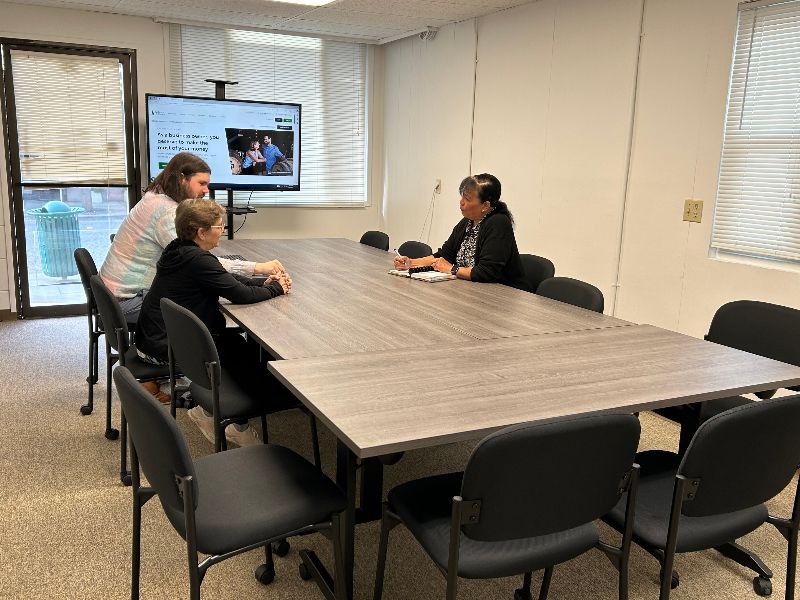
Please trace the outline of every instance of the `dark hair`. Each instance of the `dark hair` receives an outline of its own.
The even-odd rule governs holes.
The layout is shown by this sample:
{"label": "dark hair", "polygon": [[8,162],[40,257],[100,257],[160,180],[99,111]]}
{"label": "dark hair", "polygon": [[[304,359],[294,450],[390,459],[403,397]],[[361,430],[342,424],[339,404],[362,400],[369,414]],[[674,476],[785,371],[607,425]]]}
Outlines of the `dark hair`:
{"label": "dark hair", "polygon": [[199,229],[207,229],[214,225],[225,213],[225,209],[215,201],[203,199],[190,199],[186,201],[179,203],[176,213],[175,220],[176,234],[179,239],[185,241],[193,240],[196,236]]}
{"label": "dark hair", "polygon": [[478,198],[481,202],[489,202],[492,212],[506,215],[513,225],[514,219],[505,202],[500,200],[501,194],[501,182],[494,176],[487,173],[469,176],[462,180],[459,186],[459,192],[462,196],[465,191],[475,191]]}
{"label": "dark hair", "polygon": [[164,194],[179,203],[186,199],[182,197],[183,189],[181,178],[189,178],[198,173],[212,173],[209,165],[202,159],[188,152],[181,152],[172,157],[164,169],[148,186],[145,191]]}

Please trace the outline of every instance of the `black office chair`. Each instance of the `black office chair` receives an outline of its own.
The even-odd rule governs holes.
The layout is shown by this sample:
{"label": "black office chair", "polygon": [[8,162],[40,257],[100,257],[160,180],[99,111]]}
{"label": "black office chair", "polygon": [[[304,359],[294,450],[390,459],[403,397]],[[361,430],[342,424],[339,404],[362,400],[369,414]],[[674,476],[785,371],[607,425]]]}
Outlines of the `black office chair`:
{"label": "black office chair", "polygon": [[626,533],[619,548],[601,542],[594,521],[611,509],[627,489],[635,497],[636,468],[633,463],[640,432],[639,420],[632,415],[604,414],[564,418],[547,423],[512,426],[488,436],[474,450],[463,473],[446,474],[408,482],[392,489],[384,506],[374,599],[381,599],[389,530],[399,523],[404,523],[447,579],[447,600],[456,600],[458,578],[493,578],[524,574],[523,587],[515,592],[515,600],[530,600],[531,571],[545,568],[539,600],[546,599],[554,565],[574,558],[595,547],[606,553],[619,570],[619,599],[624,600],[628,593],[627,577],[630,531]]}
{"label": "black office chair", "polygon": [[[128,369],[121,367],[115,370],[114,377],[124,412],[130,420],[133,506],[131,599],[139,599],[141,523],[141,508],[148,500],[157,495],[171,524],[187,543],[191,599],[199,600],[201,583],[209,567],[246,551],[264,547],[267,561],[255,571],[260,583],[269,584],[275,575],[270,544],[277,539],[319,531],[327,532],[332,540],[335,563],[335,582],[341,581],[343,561],[339,531],[340,513],[346,508],[346,498],[337,486],[303,458],[286,448],[273,445],[258,445],[210,455],[193,462],[184,439],[174,419],[170,418],[156,400],[141,387]],[[326,577],[304,550],[300,555],[306,570],[320,583]],[[140,460],[142,469],[151,487],[141,487],[139,468]],[[344,585],[336,585],[336,600],[344,600]],[[198,564],[198,552],[209,555]]]}
{"label": "black office chair", "polygon": [[519,254],[522,264],[526,283],[530,292],[536,293],[541,282],[554,276],[555,270],[554,264],[548,259],[540,256],[529,254]]}
{"label": "black office chair", "polygon": [[[800,524],[800,495],[796,491],[792,516],[788,519],[770,516],[764,503],[780,493],[792,480],[800,462],[800,440],[797,434],[797,425],[800,420],[800,395],[747,404],[717,415],[700,426],[684,456],[664,451],[649,451],[637,455],[641,476],[633,529],[633,540],[658,559],[662,566],[660,600],[668,600],[671,587],[677,586],[679,579],[673,568],[675,554],[714,548],[727,557],[759,573],[752,582],[756,593],[764,597],[771,593],[771,572],[759,558],[733,541],[768,522],[774,525],[788,541],[786,600],[794,597],[798,528]],[[623,530],[626,503],[624,499],[603,519],[619,530]]]}
{"label": "black office chair", "polygon": [[412,259],[425,257],[433,254],[432,248],[426,243],[418,241],[406,241],[398,247],[398,251],[401,256],[406,256]]}
{"label": "black office chair", "polygon": [[[84,248],[76,248],[73,254],[76,265],[86,297],[89,343],[89,363],[87,380],[88,384],[88,402],[79,408],[82,415],[92,414],[94,402],[93,387],[99,379],[98,357],[99,351],[99,339],[104,333],[102,322],[99,317],[90,282],[91,275],[98,275],[96,264],[90,253]],[[106,431],[108,439],[117,439],[116,430]],[[128,322],[129,331],[135,330],[135,323]]]}
{"label": "black office chair", "polygon": [[389,239],[388,235],[380,231],[367,231],[361,236],[360,243],[374,247],[385,251],[389,251]]}
{"label": "black office chair", "polygon": [[[229,370],[222,367],[214,340],[204,323],[192,312],[169,299],[163,297],[160,302],[161,310],[169,341],[168,345],[172,403],[171,412],[175,417],[177,393],[174,388],[175,374],[178,369],[191,380],[189,390],[194,401],[213,416],[215,453],[227,448],[224,430],[229,424],[246,422],[249,418],[260,417],[263,431],[263,443],[269,442],[266,415],[284,410],[302,407],[296,399],[285,392],[277,397],[269,397],[269,390],[262,390],[262,397],[254,397],[251,390],[245,388]],[[320,454],[315,417],[309,413],[315,464],[320,467]]]}
{"label": "black office chair", "polygon": [[[81,415],[90,415],[93,410],[93,389],[99,378],[98,356],[99,352],[98,347],[100,336],[105,335],[100,321],[90,282],[91,275],[98,275],[96,264],[91,255],[85,248],[78,248],[73,252],[76,265],[86,297],[89,343],[88,380],[88,402],[80,407]],[[111,434],[108,429],[105,435],[111,439],[116,439],[117,435]]]}
{"label": "black office chair", "polygon": [[[724,304],[716,312],[705,336],[706,340],[776,360],[800,366],[800,310],[760,301],[741,300]],[[715,415],[735,407],[751,403],[750,398],[735,396],[705,402],[655,410],[657,413],[681,424],[679,454],[685,450],[700,424]],[[764,399],[772,397],[776,390],[756,393],[758,397]],[[790,388],[797,392],[800,388]]]}
{"label": "black office chair", "polygon": [[111,427],[112,377],[112,369],[115,363],[128,368],[138,381],[149,381],[168,378],[171,373],[167,365],[153,365],[145,362],[139,358],[135,345],[131,343],[128,327],[119,304],[97,274],[90,277],[90,284],[105,331],[106,351],[106,438],[115,439],[121,431],[120,465],[120,479],[124,485],[130,485],[131,477],[127,467],[127,426],[125,414],[121,411],[119,432]]}
{"label": "black office chair", "polygon": [[565,277],[552,277],[541,282],[537,289],[536,294],[589,310],[602,313],[604,309],[604,300],[602,292],[596,287],[588,283],[576,279]]}

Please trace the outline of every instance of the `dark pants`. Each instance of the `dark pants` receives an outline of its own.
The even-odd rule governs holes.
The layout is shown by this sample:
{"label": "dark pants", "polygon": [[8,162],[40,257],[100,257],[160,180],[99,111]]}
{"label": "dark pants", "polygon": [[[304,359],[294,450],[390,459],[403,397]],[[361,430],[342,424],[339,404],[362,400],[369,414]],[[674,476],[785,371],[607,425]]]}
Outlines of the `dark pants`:
{"label": "dark pants", "polygon": [[222,365],[233,377],[240,386],[253,396],[257,398],[261,397],[269,405],[269,413],[296,407],[299,403],[296,398],[271,374],[267,370],[267,362],[272,357],[262,356],[260,345],[249,339],[245,339],[237,329],[228,328],[223,333],[213,336]]}

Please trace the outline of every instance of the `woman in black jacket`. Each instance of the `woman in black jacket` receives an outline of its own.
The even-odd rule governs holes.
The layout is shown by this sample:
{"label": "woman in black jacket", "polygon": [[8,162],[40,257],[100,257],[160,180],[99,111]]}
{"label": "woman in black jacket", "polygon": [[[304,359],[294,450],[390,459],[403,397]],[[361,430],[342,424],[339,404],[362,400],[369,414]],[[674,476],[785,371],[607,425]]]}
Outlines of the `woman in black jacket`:
{"label": "woman in black jacket", "polygon": [[455,226],[450,236],[439,250],[432,255],[416,259],[400,256],[395,257],[395,269],[406,269],[410,267],[431,266],[437,271],[453,274],[462,279],[480,282],[497,282],[521,289],[527,288],[513,230],[513,218],[505,202],[501,201],[501,184],[497,178],[488,173],[466,177],[459,186],[461,212],[464,218]]}
{"label": "woman in black jacket", "polygon": [[[160,365],[168,360],[167,334],[160,306],[161,298],[168,298],[194,313],[208,328],[215,342],[221,363],[244,389],[271,396],[276,404],[283,401],[286,395],[280,384],[266,372],[265,365],[260,364],[258,346],[245,340],[237,330],[226,329],[225,319],[219,309],[219,298],[223,297],[235,304],[249,304],[266,300],[288,293],[291,286],[291,279],[285,271],[269,277],[266,281],[239,276],[226,271],[210,250],[216,247],[225,227],[222,220],[225,210],[212,200],[187,200],[178,205],[175,220],[177,238],[167,245],[158,261],[156,274],[151,287],[144,298],[136,330],[136,347],[142,359]],[[245,428],[229,425],[225,432],[227,439],[241,446],[258,443],[258,434],[254,428]],[[198,406],[189,411],[189,416],[213,444],[214,438],[213,419]]]}
{"label": "woman in black jacket", "polygon": [[224,209],[212,200],[183,201],[177,208],[175,220],[177,238],[167,245],[158,261],[156,275],[143,303],[136,330],[136,346],[149,362],[165,362],[167,358],[167,336],[160,308],[160,299],[168,298],[191,311],[206,325],[217,343],[218,350],[222,355],[225,329],[225,319],[219,309],[219,298],[223,297],[235,304],[250,304],[270,299],[288,292],[292,281],[285,272],[264,280],[247,278],[227,272],[210,250],[216,247],[225,228],[222,222]]}

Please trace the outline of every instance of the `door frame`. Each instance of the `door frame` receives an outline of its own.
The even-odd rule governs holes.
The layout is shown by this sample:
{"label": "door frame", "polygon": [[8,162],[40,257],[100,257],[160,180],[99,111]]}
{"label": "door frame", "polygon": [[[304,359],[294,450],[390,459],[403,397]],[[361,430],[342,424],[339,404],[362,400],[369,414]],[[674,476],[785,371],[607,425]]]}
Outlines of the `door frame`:
{"label": "door frame", "polygon": [[[0,38],[0,47],[4,68],[0,70],[0,111],[2,118],[8,187],[11,238],[17,318],[67,316],[86,314],[86,304],[42,306],[31,307],[28,287],[27,258],[27,247],[24,233],[23,188],[112,187],[128,189],[128,209],[138,201],[140,183],[139,123],[138,114],[138,93],[135,49],[116,48],[9,38]],[[19,164],[19,147],[11,54],[12,50],[110,58],[118,59],[123,68],[123,106],[125,125],[127,168],[127,185],[110,185],[106,183],[80,184],[54,181],[38,184],[23,184]]]}

